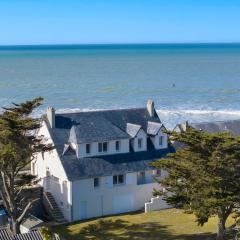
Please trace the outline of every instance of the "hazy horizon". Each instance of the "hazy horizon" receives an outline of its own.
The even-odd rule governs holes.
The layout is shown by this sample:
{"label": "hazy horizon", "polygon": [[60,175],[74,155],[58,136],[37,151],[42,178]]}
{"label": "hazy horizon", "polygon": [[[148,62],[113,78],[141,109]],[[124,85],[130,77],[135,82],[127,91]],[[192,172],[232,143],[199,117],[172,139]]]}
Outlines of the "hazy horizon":
{"label": "hazy horizon", "polygon": [[111,42],[87,43],[45,43],[39,44],[41,43],[27,44],[0,44],[0,47],[32,47],[37,46],[35,47],[42,46],[93,46],[112,45],[120,45],[118,46],[124,45],[122,46],[129,45],[203,45],[201,46],[208,45],[240,45],[240,41],[235,41],[237,42],[128,42],[112,42],[111,44]]}

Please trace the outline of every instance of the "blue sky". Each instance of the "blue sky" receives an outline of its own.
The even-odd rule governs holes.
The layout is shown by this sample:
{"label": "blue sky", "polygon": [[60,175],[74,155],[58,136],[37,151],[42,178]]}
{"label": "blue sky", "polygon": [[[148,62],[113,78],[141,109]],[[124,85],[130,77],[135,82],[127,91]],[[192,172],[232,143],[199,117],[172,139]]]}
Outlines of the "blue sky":
{"label": "blue sky", "polygon": [[240,33],[239,29],[240,21],[240,0],[0,0],[0,45],[32,44],[99,43],[158,43],[193,42],[240,42]]}

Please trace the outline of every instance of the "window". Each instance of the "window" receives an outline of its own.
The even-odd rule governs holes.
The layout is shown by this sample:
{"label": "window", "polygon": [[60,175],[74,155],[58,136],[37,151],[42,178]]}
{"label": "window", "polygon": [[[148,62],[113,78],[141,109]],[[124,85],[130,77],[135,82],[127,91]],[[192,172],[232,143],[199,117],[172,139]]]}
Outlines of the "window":
{"label": "window", "polygon": [[98,143],[98,152],[102,152],[102,143]]}
{"label": "window", "polygon": [[115,175],[113,177],[113,183],[115,186],[118,182],[118,177],[119,176]]}
{"label": "window", "polygon": [[108,144],[109,143],[105,142],[103,144],[103,152],[107,152],[108,150]]}
{"label": "window", "polygon": [[98,143],[98,152],[107,152],[108,150],[108,143],[106,142],[102,142],[104,143]]}
{"label": "window", "polygon": [[162,146],[163,144],[163,136],[160,136],[159,139],[159,146]]}
{"label": "window", "polygon": [[113,185],[120,185],[125,183],[124,175],[114,175],[113,178]]}
{"label": "window", "polygon": [[138,141],[138,149],[141,149],[142,147],[142,138],[139,138]]}
{"label": "window", "polygon": [[140,172],[138,172],[137,175],[137,184],[139,185],[147,183],[146,182],[146,175],[144,171]]}
{"label": "window", "polygon": [[94,178],[94,188],[96,188],[100,186],[100,179],[98,178]]}
{"label": "window", "polygon": [[86,144],[86,154],[90,154],[91,152],[91,145],[90,144]]}
{"label": "window", "polygon": [[157,176],[161,176],[161,169],[156,169],[158,170],[153,170],[153,175]]}
{"label": "window", "polygon": [[116,141],[115,145],[116,151],[120,151],[120,141]]}

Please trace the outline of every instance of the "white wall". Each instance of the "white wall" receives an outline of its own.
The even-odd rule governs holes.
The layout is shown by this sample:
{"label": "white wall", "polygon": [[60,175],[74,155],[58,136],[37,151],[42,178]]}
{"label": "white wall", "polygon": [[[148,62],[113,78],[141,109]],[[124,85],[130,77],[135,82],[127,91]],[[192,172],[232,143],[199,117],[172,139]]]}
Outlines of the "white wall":
{"label": "white wall", "polygon": [[[147,136],[143,129],[140,129],[138,133],[135,138],[131,139],[131,144],[134,150],[134,152],[142,151],[146,151],[147,149]],[[138,139],[141,138],[142,140],[142,147],[140,150],[138,147]]]}
{"label": "white wall", "polygon": [[[150,137],[151,140],[156,150],[157,149],[164,149],[168,147],[168,135],[165,133],[164,133],[160,130],[156,136],[152,137]],[[163,144],[161,145],[159,145],[159,137],[162,136],[163,138]]]}
{"label": "white wall", "polygon": [[133,201],[133,205],[130,211],[135,211],[144,208],[145,203],[151,200],[153,189],[159,187],[159,183],[154,183],[139,185],[137,185],[137,173],[127,173],[125,179],[127,185],[113,186],[112,181],[112,176],[100,177],[100,187],[94,188],[93,179],[87,179],[79,180],[73,183],[73,221],[76,221],[80,219],[80,202],[87,202],[87,218],[91,218],[106,215],[110,215],[114,213],[114,203],[116,198],[122,199],[126,197],[130,199],[130,202]]}
{"label": "white wall", "polygon": [[116,151],[116,149],[115,147],[116,141],[109,141],[108,144],[108,151],[106,152],[98,152],[98,142],[89,143],[91,144],[91,150],[90,154],[86,154],[86,144],[79,144],[78,147],[78,156],[79,158],[86,157],[104,155],[116,154],[123,153],[128,153],[129,151],[129,139],[120,139],[120,151]]}
{"label": "white wall", "polygon": [[[36,155],[36,160],[33,160],[31,167],[31,171],[33,174],[33,167],[35,164],[35,174],[41,179],[39,183],[45,190],[51,192],[60,208],[61,205],[61,209],[63,213],[65,218],[70,221],[71,219],[71,207],[72,203],[71,182],[67,178],[66,174],[59,158],[56,150],[55,149],[50,152],[44,153],[44,159],[41,153]],[[48,143],[52,143],[50,135],[45,122],[44,122],[37,135],[44,135],[48,139]],[[46,173],[47,169],[50,173],[49,182],[49,189],[46,189],[47,185],[47,178]],[[63,187],[63,183],[65,180],[67,187]],[[57,181],[54,177],[58,177]]]}

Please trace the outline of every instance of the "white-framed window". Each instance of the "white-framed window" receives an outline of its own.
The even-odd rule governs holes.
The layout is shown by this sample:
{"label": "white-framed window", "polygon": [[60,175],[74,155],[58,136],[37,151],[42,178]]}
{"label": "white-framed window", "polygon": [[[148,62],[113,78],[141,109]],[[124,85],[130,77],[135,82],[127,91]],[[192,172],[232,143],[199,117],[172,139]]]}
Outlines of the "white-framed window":
{"label": "white-framed window", "polygon": [[120,151],[121,144],[120,141],[116,141],[115,143],[115,147],[116,151]]}
{"label": "white-framed window", "polygon": [[159,146],[162,146],[163,144],[164,137],[163,136],[159,136]]}
{"label": "white-framed window", "polygon": [[118,175],[114,175],[113,178],[113,185],[121,185],[125,184],[125,176],[122,174]]}
{"label": "white-framed window", "polygon": [[86,154],[90,154],[91,152],[91,144],[89,143],[87,144],[86,145]]}
{"label": "white-framed window", "polygon": [[108,150],[108,142],[101,142],[103,143],[98,143],[98,152],[107,152]]}
{"label": "white-framed window", "polygon": [[143,139],[142,138],[138,138],[138,149],[141,149],[142,147],[142,143]]}
{"label": "white-framed window", "polygon": [[94,178],[94,188],[96,188],[100,187],[100,179],[98,178]]}

